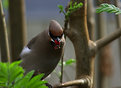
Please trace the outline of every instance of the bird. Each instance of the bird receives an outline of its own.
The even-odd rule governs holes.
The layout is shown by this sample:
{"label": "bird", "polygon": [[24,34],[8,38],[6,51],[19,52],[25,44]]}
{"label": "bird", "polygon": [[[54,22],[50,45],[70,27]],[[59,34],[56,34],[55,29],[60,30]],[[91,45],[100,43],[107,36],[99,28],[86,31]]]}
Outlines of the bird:
{"label": "bird", "polygon": [[20,55],[20,58],[22,61],[20,65],[21,66],[22,66],[24,70],[25,68],[25,74],[32,70],[35,70],[34,75],[38,75],[39,74],[44,73],[44,75],[42,79],[46,78],[55,68],[57,65],[59,61],[62,57],[65,44],[65,41],[63,29],[59,23],[55,20],[51,20],[48,28],[42,32],[40,33],[29,41],[29,42],[23,49]]}

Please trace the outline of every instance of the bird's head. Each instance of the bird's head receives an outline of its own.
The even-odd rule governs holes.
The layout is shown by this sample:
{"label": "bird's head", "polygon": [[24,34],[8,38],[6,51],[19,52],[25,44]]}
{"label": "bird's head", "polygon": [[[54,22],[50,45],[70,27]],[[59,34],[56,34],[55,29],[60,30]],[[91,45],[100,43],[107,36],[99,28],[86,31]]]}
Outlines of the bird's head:
{"label": "bird's head", "polygon": [[64,41],[62,41],[64,37],[63,30],[59,23],[57,21],[53,20],[51,22],[50,21],[49,30],[48,34],[50,38],[49,37],[50,41],[50,44],[55,48],[53,49],[57,49],[61,48],[61,46],[63,42]]}

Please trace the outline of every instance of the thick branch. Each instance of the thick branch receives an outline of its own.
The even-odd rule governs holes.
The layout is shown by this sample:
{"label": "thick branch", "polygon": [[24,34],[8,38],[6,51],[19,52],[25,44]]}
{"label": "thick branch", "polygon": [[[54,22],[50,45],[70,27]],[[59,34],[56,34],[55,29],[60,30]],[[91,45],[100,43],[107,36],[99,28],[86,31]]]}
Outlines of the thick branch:
{"label": "thick branch", "polygon": [[[120,21],[121,15],[116,15],[116,26],[119,28],[121,28],[121,19]],[[116,6],[120,8],[121,4],[119,1],[120,0],[114,0]]]}
{"label": "thick branch", "polygon": [[89,79],[87,78],[84,78],[76,80],[66,82],[58,85],[54,86],[54,88],[59,88],[73,86],[81,86],[82,88],[85,87],[90,86],[90,84],[91,84]]}
{"label": "thick branch", "polygon": [[[116,24],[117,28],[121,28],[121,15],[114,16],[116,17]],[[120,64],[121,62],[121,36],[118,40],[119,44],[119,51],[120,53],[119,52],[120,56]],[[120,8],[121,6],[121,2],[118,0],[113,0],[115,1],[115,5]]]}
{"label": "thick branch", "polygon": [[95,46],[96,51],[100,50],[100,49],[108,44],[114,40],[120,37],[121,35],[121,29],[119,29],[115,32],[114,32],[106,37],[105,37],[101,39],[96,41],[95,44],[96,42],[96,48]]}
{"label": "thick branch", "polygon": [[12,60],[13,61],[17,60],[17,57],[18,59],[20,53],[22,49],[26,43],[26,27],[25,18],[25,14],[24,1],[26,0],[9,0],[9,12],[10,26],[11,38],[10,36],[11,40],[11,46]]}
{"label": "thick branch", "polygon": [[3,11],[2,4],[1,0],[0,1],[0,44],[1,48],[0,46],[1,50],[1,60],[4,62],[10,61],[10,51],[9,53],[10,50],[9,49],[8,38],[6,24],[5,19]]}
{"label": "thick branch", "polygon": [[91,84],[90,87],[82,87],[78,86],[77,88],[93,88],[93,84],[94,68],[94,57],[90,57],[89,52],[89,36],[87,26],[87,0],[72,0],[74,4],[74,2],[80,3],[81,2],[83,3],[83,7],[82,7],[73,13],[71,15],[69,21],[69,30],[66,30],[67,35],[70,39],[72,42],[74,46],[76,57],[76,79],[80,79],[82,77],[89,76],[91,80]]}

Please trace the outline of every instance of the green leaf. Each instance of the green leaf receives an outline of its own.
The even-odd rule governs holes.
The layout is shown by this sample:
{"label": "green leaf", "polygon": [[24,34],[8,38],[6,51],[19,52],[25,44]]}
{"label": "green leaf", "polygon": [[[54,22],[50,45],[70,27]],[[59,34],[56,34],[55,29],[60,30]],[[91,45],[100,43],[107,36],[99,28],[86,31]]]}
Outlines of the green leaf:
{"label": "green leaf", "polygon": [[[67,59],[69,60],[63,61],[63,65],[66,66],[72,65],[72,64],[76,62],[76,60],[74,59]],[[61,66],[61,62],[59,62],[59,66]]]}
{"label": "green leaf", "polygon": [[[15,81],[17,77],[19,77],[21,74],[21,77],[24,72],[23,68],[18,65],[22,62],[20,61],[15,61],[17,62],[12,62],[14,63],[10,64],[9,69],[10,81],[11,83]],[[14,74],[14,75],[13,76],[13,74]]]}
{"label": "green leaf", "polygon": [[21,79],[15,83],[14,88],[20,88],[18,87],[24,88],[22,87],[26,88],[27,86],[27,85],[32,77],[32,76],[34,73],[34,71],[31,71],[28,73]]}
{"label": "green leaf", "polygon": [[18,65],[22,62],[21,61],[17,61],[15,62],[14,62],[10,64],[11,63],[6,63],[0,62],[0,88],[4,88],[2,87],[9,88],[47,88],[44,84],[48,82],[46,81],[39,80],[44,76],[44,74],[41,74],[36,76],[32,78],[32,76],[34,73],[34,71],[32,71],[28,73],[24,76],[24,72],[23,68]]}
{"label": "green leaf", "polygon": [[64,14],[66,19],[68,19],[71,14],[72,13],[83,6],[83,3],[79,3],[75,2],[73,5],[72,1],[70,1],[68,10],[66,11],[64,11],[64,7],[62,5],[58,5],[58,8],[61,10],[59,12]]}
{"label": "green leaf", "polygon": [[[22,62],[21,61],[17,61],[15,62],[11,63],[13,64],[0,62],[0,83],[1,85],[0,86],[4,85],[3,84],[7,87],[10,87],[15,80],[16,78],[19,74],[17,74],[21,72],[18,72],[22,70],[21,74],[23,71],[23,69],[18,65]],[[16,69],[17,68],[19,69]]]}
{"label": "green leaf", "polygon": [[25,75],[23,79],[25,79],[27,83],[30,79],[31,79],[34,73],[34,70],[31,71]]}
{"label": "green leaf", "polygon": [[[28,88],[30,88],[33,84],[34,86],[35,82],[40,82],[40,81],[44,75],[45,74],[40,74],[38,75],[33,77],[28,84]],[[43,84],[44,84],[48,82],[43,82]],[[42,84],[41,83],[41,85],[42,85]]]}
{"label": "green leaf", "polygon": [[0,83],[0,88],[5,87],[6,87],[6,84],[4,83]]}
{"label": "green leaf", "polygon": [[74,59],[70,59],[65,62],[65,66],[71,65],[71,64],[76,62],[76,60]]}
{"label": "green leaf", "polygon": [[32,85],[27,88],[40,88],[44,85],[42,84],[48,83],[45,81],[38,81],[36,82]]}
{"label": "green leaf", "polygon": [[8,68],[7,70],[7,64],[9,63],[4,63],[0,62],[0,76],[2,76],[6,77],[7,73]]}
{"label": "green leaf", "polygon": [[4,63],[0,62],[0,84],[5,84],[5,86],[8,81],[8,63]]}
{"label": "green leaf", "polygon": [[117,14],[121,14],[121,10],[117,7],[111,4],[103,3],[105,4],[101,4],[99,8],[96,9],[96,13],[106,12],[109,13],[115,13],[117,16]]}
{"label": "green leaf", "polygon": [[63,12],[64,8],[62,5],[58,5],[59,10],[60,8],[60,13]]}
{"label": "green leaf", "polygon": [[116,15],[121,14],[121,12],[117,12]]}

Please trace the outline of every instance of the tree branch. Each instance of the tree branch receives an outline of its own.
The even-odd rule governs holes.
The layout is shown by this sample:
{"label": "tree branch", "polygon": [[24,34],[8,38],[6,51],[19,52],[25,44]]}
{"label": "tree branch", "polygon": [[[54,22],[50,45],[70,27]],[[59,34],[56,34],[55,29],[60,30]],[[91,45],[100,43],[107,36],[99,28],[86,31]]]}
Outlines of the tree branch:
{"label": "tree branch", "polygon": [[89,34],[91,40],[94,40],[94,35],[95,25],[95,21],[94,16],[95,18],[94,13],[95,11],[93,3],[95,1],[91,0],[87,0],[87,21]]}
{"label": "tree branch", "polygon": [[10,28],[10,33],[11,47],[11,51],[12,61],[16,61],[19,56],[20,53],[24,46],[25,46],[26,42],[26,25],[25,21],[26,23],[25,18],[25,9],[24,0],[8,0],[9,2],[9,10],[8,8],[9,14]]}
{"label": "tree branch", "polygon": [[[69,20],[69,30],[66,30],[67,35],[73,44],[75,50],[76,60],[76,79],[80,79],[83,75],[83,77],[88,76],[89,76],[91,80],[90,80],[91,85],[87,87],[88,86],[84,87],[80,86],[76,86],[76,88],[93,88],[94,82],[93,83],[94,71],[94,57],[90,57],[89,52],[90,54],[89,49],[90,48],[88,44],[89,44],[89,37],[87,25],[87,0],[72,0],[72,3],[76,3],[74,2],[81,3],[79,2],[83,3],[83,7],[82,7],[74,12],[74,13],[71,14]],[[86,67],[85,65],[86,63]]]}
{"label": "tree branch", "polygon": [[[117,15],[115,16],[116,20],[116,24],[117,28],[121,28],[121,22],[120,18],[121,20],[121,15]],[[120,53],[119,52],[120,58],[120,64],[121,62],[121,36],[118,40],[119,46],[119,51]],[[115,5],[120,8],[121,6],[121,2],[117,1],[119,0],[114,0]]]}
{"label": "tree branch", "polygon": [[95,50],[97,51],[101,49],[101,48],[105,46],[114,40],[121,36],[121,29],[119,29],[115,32],[114,32],[106,37],[103,38],[98,40],[95,42],[96,44]]}
{"label": "tree branch", "polygon": [[63,81],[63,58],[64,60],[63,56],[64,58],[64,53],[61,59],[61,71],[60,82],[61,84]]}
{"label": "tree branch", "polygon": [[73,86],[81,86],[83,88],[83,87],[87,88],[85,87],[90,86],[91,82],[90,84],[90,79],[86,77],[87,78],[83,78],[76,80],[70,81],[57,85],[54,86],[54,88],[59,88]]}
{"label": "tree branch", "polygon": [[2,1],[0,0],[0,41],[1,55],[1,61],[5,62],[10,61],[10,53],[8,41],[8,37],[6,25],[4,14],[2,6]]}

